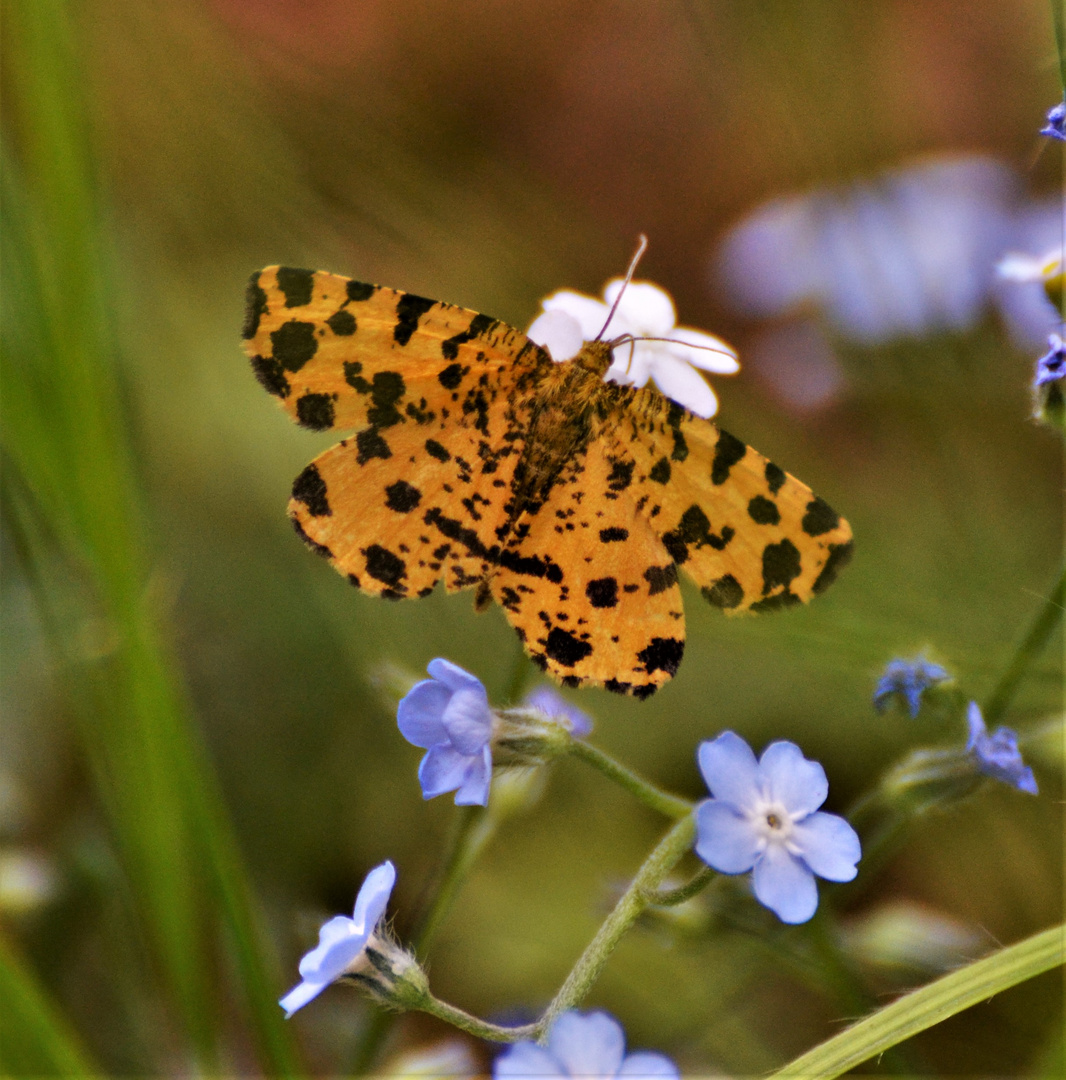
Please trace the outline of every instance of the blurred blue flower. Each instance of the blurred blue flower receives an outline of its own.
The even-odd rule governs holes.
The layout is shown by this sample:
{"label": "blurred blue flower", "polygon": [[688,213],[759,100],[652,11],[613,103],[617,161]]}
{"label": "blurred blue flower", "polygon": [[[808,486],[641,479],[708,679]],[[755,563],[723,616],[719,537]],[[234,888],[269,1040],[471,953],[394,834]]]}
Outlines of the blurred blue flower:
{"label": "blurred blue flower", "polygon": [[487,805],[492,771],[491,739],[494,719],[483,684],[474,676],[445,659],[436,658],[426,667],[432,678],[418,682],[398,704],[397,720],[400,731],[409,742],[428,751],[420,763],[418,775],[425,800],[455,789],[455,805]]}
{"label": "blurred blue flower", "polygon": [[652,1052],[625,1053],[625,1037],[621,1025],[606,1013],[599,1011],[584,1014],[570,1010],[560,1016],[549,1031],[547,1047],[527,1041],[516,1043],[496,1059],[493,1070],[495,1080],[517,1077],[565,1078],[655,1078],[681,1078],[676,1066],[664,1055]]}
{"label": "blurred blue flower", "polygon": [[1047,125],[1040,130],[1039,134],[1066,142],[1066,100],[1050,108],[1047,114]]}
{"label": "blurred blue flower", "polygon": [[590,734],[593,728],[592,718],[569,702],[552,688],[546,685],[540,685],[525,696],[523,704],[528,707],[536,709],[548,716],[565,724],[574,737],[582,738]]}
{"label": "blurred blue flower", "polygon": [[951,676],[943,667],[929,661],[922,655],[911,660],[895,659],[888,663],[874,691],[873,703],[878,712],[884,712],[892,698],[897,695],[904,700],[912,718],[918,717],[923,692],[939,683],[950,680]]}
{"label": "blurred blue flower", "polygon": [[1033,386],[1034,390],[1046,384],[1060,380],[1066,377],[1066,342],[1056,333],[1051,333],[1048,338],[1049,351],[1038,360]]}
{"label": "blurred blue flower", "polygon": [[982,713],[976,702],[970,701],[968,709],[969,736],[966,749],[973,755],[978,769],[985,774],[1030,794],[1038,795],[1038,786],[1031,768],[1025,765],[1018,747],[1016,733],[1011,729],[1001,726],[990,735],[987,730]]}
{"label": "blurred blue flower", "polygon": [[367,943],[384,913],[396,879],[395,869],[391,861],[387,861],[368,873],[358,893],[352,917],[336,916],[321,926],[318,945],[301,959],[299,969],[302,981],[278,1002],[288,1018],[322,992],[326,986],[358,966]]}
{"label": "blurred blue flower", "polygon": [[798,746],[785,740],[770,743],[758,761],[745,740],[728,730],[714,740],[701,743],[698,753],[699,767],[713,797],[696,807],[697,839],[695,851],[711,867],[723,873],[738,874],[753,870],[754,896],[786,923],[803,923],[812,917],[819,903],[815,875],[834,881],[853,880],[862,853],[858,836],[844,818],[818,810],[828,795],[828,783],[822,765],[804,758]]}

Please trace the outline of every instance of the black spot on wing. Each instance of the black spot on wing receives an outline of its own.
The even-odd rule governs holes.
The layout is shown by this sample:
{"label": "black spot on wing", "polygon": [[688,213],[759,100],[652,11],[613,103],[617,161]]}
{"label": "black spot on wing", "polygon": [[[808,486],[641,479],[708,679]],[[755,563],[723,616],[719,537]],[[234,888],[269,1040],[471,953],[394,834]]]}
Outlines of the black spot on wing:
{"label": "black spot on wing", "polygon": [[425,443],[425,449],[432,457],[442,462],[450,461],[451,455],[447,449],[441,444],[435,440],[431,439],[427,439]]}
{"label": "black spot on wing", "polygon": [[452,390],[456,389],[461,382],[464,374],[464,369],[460,364],[454,363],[443,369],[438,375],[438,380],[445,389]]}
{"label": "black spot on wing", "polygon": [[649,479],[660,484],[665,484],[670,480],[671,472],[671,468],[669,462],[664,455],[652,468],[648,475]]}
{"label": "black spot on wing", "polygon": [[279,267],[276,273],[278,287],[285,294],[285,306],[290,308],[307,305],[311,301],[313,285],[313,272],[309,270],[286,267]]}
{"label": "black spot on wing", "polygon": [[273,357],[288,372],[298,372],[317,352],[317,341],[315,335],[315,327],[313,323],[295,320],[290,320],[270,333]]}
{"label": "black spot on wing", "polygon": [[836,528],[840,521],[839,517],[825,501],[819,497],[815,497],[812,501],[807,504],[806,511],[801,523],[805,532],[812,536],[819,536]]}
{"label": "black spot on wing", "polygon": [[292,522],[296,533],[311,550],[322,557],[327,558],[332,558],[333,553],[327,546],[319,543],[310,537],[306,532],[297,518],[293,517]]}
{"label": "black spot on wing", "polygon": [[398,301],[396,310],[397,322],[393,330],[393,338],[400,346],[405,346],[417,329],[419,320],[426,312],[436,305],[435,301],[413,294],[403,294]]}
{"label": "black spot on wing", "polygon": [[661,540],[676,563],[682,564],[689,558],[689,547],[694,546],[698,549],[707,544],[716,550],[723,550],[735,535],[735,530],[729,526],[723,526],[719,534],[712,533],[709,519],[699,505],[693,504],[683,514],[676,528],[664,534]]}
{"label": "black spot on wing", "polygon": [[332,512],[327,496],[327,486],[318,469],[314,464],[309,464],[299,475],[293,483],[292,494],[294,500],[303,504],[311,515],[315,517],[330,516]]}
{"label": "black spot on wing", "polygon": [[402,421],[403,417],[396,408],[396,402],[402,398],[406,389],[403,378],[398,372],[390,371],[375,372],[371,390],[371,405],[367,415],[369,422],[379,428],[387,427]]}
{"label": "black spot on wing", "polygon": [[748,505],[748,513],[752,520],[758,524],[767,525],[777,525],[780,521],[780,513],[776,504],[771,500],[761,495],[757,495],[751,499]]}
{"label": "black spot on wing", "polygon": [[398,556],[381,545],[373,544],[362,552],[366,560],[367,573],[375,579],[395,589],[403,588],[400,583],[402,578],[406,575],[406,563]]}
{"label": "black spot on wing", "polygon": [[331,428],[334,424],[335,415],[333,399],[330,394],[309,392],[304,394],[296,400],[297,416],[298,422],[303,426],[312,430],[325,430]]}
{"label": "black spot on wing", "polygon": [[684,648],[684,640],[671,638],[653,637],[646,648],[640,651],[637,655],[648,675],[658,670],[662,670],[670,676],[675,674],[682,659]]}
{"label": "black spot on wing", "polygon": [[633,461],[626,462],[614,460],[607,480],[607,486],[611,492],[621,492],[630,486],[635,465]]}
{"label": "black spot on wing", "polygon": [[849,541],[843,544],[830,545],[828,558],[812,587],[812,593],[819,594],[828,588],[835,580],[839,572],[851,559],[853,552],[853,543]]}
{"label": "black spot on wing", "polygon": [[736,607],[743,601],[744,591],[738,580],[732,574],[726,574],[711,585],[701,589],[701,593],[706,600],[713,605],[725,609],[731,609]]}
{"label": "black spot on wing", "polygon": [[764,472],[765,478],[771,494],[776,495],[786,480],[786,474],[781,468],[772,462],[767,461]]}
{"label": "black spot on wing", "polygon": [[391,450],[386,441],[375,428],[371,427],[360,432],[356,435],[357,455],[357,460],[360,465],[364,464],[369,460],[375,458],[387,459],[392,456]]}
{"label": "black spot on wing", "polygon": [[580,640],[568,631],[555,627],[549,632],[545,645],[545,651],[548,657],[560,664],[567,667],[572,667],[592,653],[592,646]]}
{"label": "black spot on wing", "polygon": [[362,302],[370,299],[377,290],[376,286],[366,283],[353,280],[348,280],[346,284],[346,294],[349,302]]}
{"label": "black spot on wing", "polygon": [[801,567],[800,552],[792,542],[786,538],[777,543],[766,545],[763,552],[763,594],[767,594],[777,587],[782,585],[787,590],[792,580],[799,575]]}
{"label": "black spot on wing", "polygon": [[399,480],[385,488],[386,500],[386,505],[389,509],[401,513],[406,513],[418,506],[421,500],[421,492],[407,481]]}
{"label": "black spot on wing", "polygon": [[670,563],[663,567],[655,566],[648,567],[642,575],[649,585],[649,596],[655,596],[667,590],[677,582],[678,576],[676,564]]}
{"label": "black spot on wing", "polygon": [[335,335],[340,336],[351,336],[356,332],[357,326],[355,317],[349,312],[345,310],[338,310],[325,321]]}
{"label": "black spot on wing", "polygon": [[711,480],[716,485],[722,484],[728,478],[731,468],[744,457],[747,451],[747,446],[726,431],[720,430],[712,465]]}
{"label": "black spot on wing", "polygon": [[497,325],[498,320],[483,314],[478,314],[472,320],[467,330],[455,335],[441,343],[441,352],[445,359],[453,360],[457,357],[459,346],[477,338],[488,332]]}
{"label": "black spot on wing", "polygon": [[625,541],[628,537],[629,533],[627,529],[620,527],[609,527],[599,531],[599,540],[604,543]]}
{"label": "black spot on wing", "polygon": [[278,362],[271,357],[257,356],[251,357],[251,364],[255,375],[260,384],[270,393],[282,399],[287,398],[291,392],[291,387],[282,367]]}
{"label": "black spot on wing", "polygon": [[761,613],[783,609],[802,603],[801,598],[787,589],[781,592],[755,602],[751,605],[749,610],[754,613]]}
{"label": "black spot on wing", "polygon": [[246,291],[245,314],[242,329],[242,336],[245,340],[253,338],[258,330],[260,319],[268,310],[266,293],[259,285],[260,273],[255,273],[250,279]]}
{"label": "black spot on wing", "polygon": [[618,602],[618,583],[612,576],[590,581],[586,587],[586,596],[593,607],[598,608],[610,608],[616,606]]}

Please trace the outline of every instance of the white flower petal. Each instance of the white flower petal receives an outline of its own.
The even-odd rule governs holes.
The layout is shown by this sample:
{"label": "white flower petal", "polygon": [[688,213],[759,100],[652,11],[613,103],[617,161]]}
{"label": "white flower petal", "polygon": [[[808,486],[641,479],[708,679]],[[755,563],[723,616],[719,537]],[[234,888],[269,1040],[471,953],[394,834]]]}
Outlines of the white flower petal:
{"label": "white flower petal", "polygon": [[732,731],[725,731],[714,740],[701,743],[698,750],[698,761],[701,772],[711,794],[741,810],[750,809],[760,796],[758,781],[758,765],[755,756],[746,742]]}
{"label": "white flower petal", "polygon": [[418,747],[427,748],[447,740],[448,736],[442,719],[444,711],[452,695],[452,691],[442,683],[433,679],[425,679],[416,684],[398,704],[397,721],[399,729],[406,740]]}
{"label": "white flower petal", "polygon": [[293,1014],[321,993],[329,983],[325,982],[320,983],[303,981],[287,994],[279,1000],[279,1004],[285,1012],[286,1019],[290,1018]]}
{"label": "white flower petal", "polygon": [[368,873],[358,893],[353,912],[353,920],[358,930],[368,936],[373,932],[385,911],[396,880],[396,872],[392,861],[388,860]]}
{"label": "white flower petal", "polygon": [[424,799],[430,799],[446,792],[458,789],[465,781],[471,761],[471,756],[462,754],[451,746],[443,744],[430,749],[420,763],[418,776],[422,789]]}
{"label": "white flower petal", "polygon": [[791,742],[782,740],[772,743],[762,754],[759,764],[761,777],[765,785],[766,796],[772,801],[782,804],[793,818],[798,818],[812,813],[820,807],[828,795],[828,782],[823,767],[817,762],[805,759],[799,747]]}
{"label": "white flower petal", "polygon": [[758,851],[759,837],[749,820],[741,815],[728,804],[715,799],[709,799],[700,803],[696,810],[697,836],[695,851],[702,860],[719,872],[733,874],[746,872],[753,867]]}
{"label": "white flower petal", "polygon": [[699,373],[688,364],[662,352],[651,372],[653,380],[663,394],[696,415],[709,419],[717,410],[717,399],[710,387]]}
{"label": "white flower petal", "polygon": [[548,1050],[531,1042],[519,1042],[495,1059],[493,1070],[494,1080],[508,1080],[513,1077],[563,1078],[567,1076]]}
{"label": "white flower petal", "polygon": [[858,835],[846,820],[839,816],[823,812],[816,812],[794,825],[791,839],[809,868],[820,877],[834,881],[851,881],[857,874],[857,863],[861,857],[861,845]]}
{"label": "white flower petal", "polygon": [[703,370],[721,374],[732,374],[738,371],[740,367],[735,351],[725,343],[712,335],[682,327],[671,331],[668,343],[663,347],[672,355]]}
{"label": "white flower petal", "polygon": [[452,745],[463,754],[474,754],[486,745],[491,733],[492,717],[485,690],[479,685],[476,690],[462,690],[453,694],[444,711],[442,719]]}
{"label": "white flower petal", "polygon": [[[641,334],[654,337],[667,336],[676,324],[676,313],[672,299],[666,291],[649,282],[632,282],[626,287],[618,306],[615,318],[621,318]],[[604,295],[608,307],[614,304],[624,283],[624,279],[614,279],[605,286]],[[609,336],[614,336],[617,332],[613,319]]]}
{"label": "white flower petal", "polygon": [[572,359],[580,352],[585,340],[584,334],[581,326],[575,318],[564,310],[543,311],[527,329],[527,337],[545,348],[554,362],[564,362]]}
{"label": "white flower petal", "polygon": [[585,1015],[572,1011],[563,1014],[554,1024],[548,1036],[548,1047],[551,1053],[566,1069],[566,1074],[571,1077],[614,1077],[622,1064],[625,1046],[625,1037],[620,1024],[606,1013],[599,1011]]}
{"label": "white flower petal", "polygon": [[804,864],[792,856],[780,845],[771,843],[756,864],[753,873],[753,884],[755,895],[760,902],[775,912],[783,922],[794,924],[808,921],[817,909],[818,897],[814,876]]}
{"label": "white flower petal", "polygon": [[580,326],[585,340],[594,340],[602,331],[610,309],[609,306],[592,297],[569,290],[560,290],[542,301],[542,307],[545,312],[562,311],[574,318]]}
{"label": "white flower petal", "polygon": [[628,342],[613,348],[613,361],[604,377],[605,381],[614,382],[618,384],[639,387],[646,384],[651,374],[651,365],[657,358],[657,352],[653,349],[649,349],[646,343],[636,342]]}
{"label": "white flower petal", "polygon": [[680,1074],[677,1068],[670,1059],[661,1054],[652,1052],[637,1052],[627,1056],[616,1076],[637,1080],[644,1078],[670,1078],[680,1080]]}

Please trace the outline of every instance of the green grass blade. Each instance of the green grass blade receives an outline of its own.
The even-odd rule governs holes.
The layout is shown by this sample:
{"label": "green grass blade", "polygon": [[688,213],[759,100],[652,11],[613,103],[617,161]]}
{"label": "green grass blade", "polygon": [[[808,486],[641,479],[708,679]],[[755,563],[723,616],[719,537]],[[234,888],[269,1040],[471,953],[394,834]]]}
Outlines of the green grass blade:
{"label": "green grass blade", "polygon": [[790,1078],[830,1080],[920,1032],[996,994],[1066,962],[1066,926],[1061,925],[1042,932],[966,966],[906,995],[811,1050],[772,1075],[771,1080]]}
{"label": "green grass blade", "polygon": [[93,1064],[74,1032],[69,1029],[61,1015],[31,972],[17,956],[5,938],[0,934],[0,1075],[13,1077],[61,1076],[83,1078],[104,1074],[102,1070]]}

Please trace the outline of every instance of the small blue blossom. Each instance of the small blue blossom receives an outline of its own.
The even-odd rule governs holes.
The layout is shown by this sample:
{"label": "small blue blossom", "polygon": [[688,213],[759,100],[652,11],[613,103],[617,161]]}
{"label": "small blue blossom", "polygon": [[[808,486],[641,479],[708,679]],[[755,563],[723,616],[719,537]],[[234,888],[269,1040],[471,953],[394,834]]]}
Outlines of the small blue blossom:
{"label": "small blue blossom", "polygon": [[728,730],[714,740],[701,743],[698,752],[699,767],[713,797],[699,804],[696,810],[697,834],[696,853],[710,866],[721,873],[738,874],[752,870],[755,897],[786,923],[803,923],[812,917],[819,903],[815,875],[834,881],[852,881],[862,852],[857,834],[842,817],[817,810],[828,796],[828,782],[821,764],[804,758],[799,748],[789,741],[777,741],[768,746],[758,761],[746,741]]}
{"label": "small blue blossom", "polygon": [[1063,379],[1066,375],[1066,342],[1056,333],[1051,333],[1048,338],[1049,351],[1038,360],[1033,385],[1034,390],[1053,382]]}
{"label": "small blue blossom", "polygon": [[918,717],[922,694],[928,689],[951,678],[949,672],[939,665],[931,662],[922,655],[911,660],[895,659],[887,665],[874,691],[873,703],[878,712],[883,712],[894,695],[900,696],[905,702],[912,718]]}
{"label": "small blue blossom", "polygon": [[400,731],[410,743],[428,750],[420,763],[418,775],[425,800],[455,789],[455,805],[487,805],[492,771],[491,739],[494,719],[483,684],[474,676],[445,659],[436,658],[426,667],[432,678],[418,682],[398,704],[397,720]]}
{"label": "small blue blossom", "polygon": [[1040,130],[1040,134],[1057,140],[1066,142],[1066,100],[1050,108],[1047,114],[1047,125]]}
{"label": "small blue blossom", "polygon": [[523,704],[528,707],[536,709],[550,717],[564,723],[575,738],[583,738],[592,732],[593,726],[592,718],[569,702],[548,685],[540,685],[525,696]]}
{"label": "small blue blossom", "polygon": [[968,709],[969,736],[966,749],[972,754],[978,769],[985,774],[1033,795],[1038,795],[1038,786],[1031,768],[1025,765],[1018,747],[1016,732],[1001,725],[992,734],[988,733],[981,710],[975,701],[970,701]]}
{"label": "small blue blossom", "polygon": [[330,984],[347,972],[358,967],[367,943],[384,913],[396,879],[396,871],[391,861],[387,861],[368,873],[357,896],[352,917],[336,916],[321,926],[318,945],[301,959],[299,969],[302,981],[278,1002],[288,1018],[318,995]]}
{"label": "small blue blossom", "polygon": [[673,1062],[662,1054],[650,1052],[625,1053],[625,1036],[621,1025],[605,1012],[599,1011],[584,1014],[571,1010],[560,1016],[549,1031],[547,1047],[529,1041],[517,1042],[495,1060],[493,1071],[494,1080],[508,1080],[519,1077],[562,1078],[638,1078],[670,1078],[680,1080],[680,1074]]}

